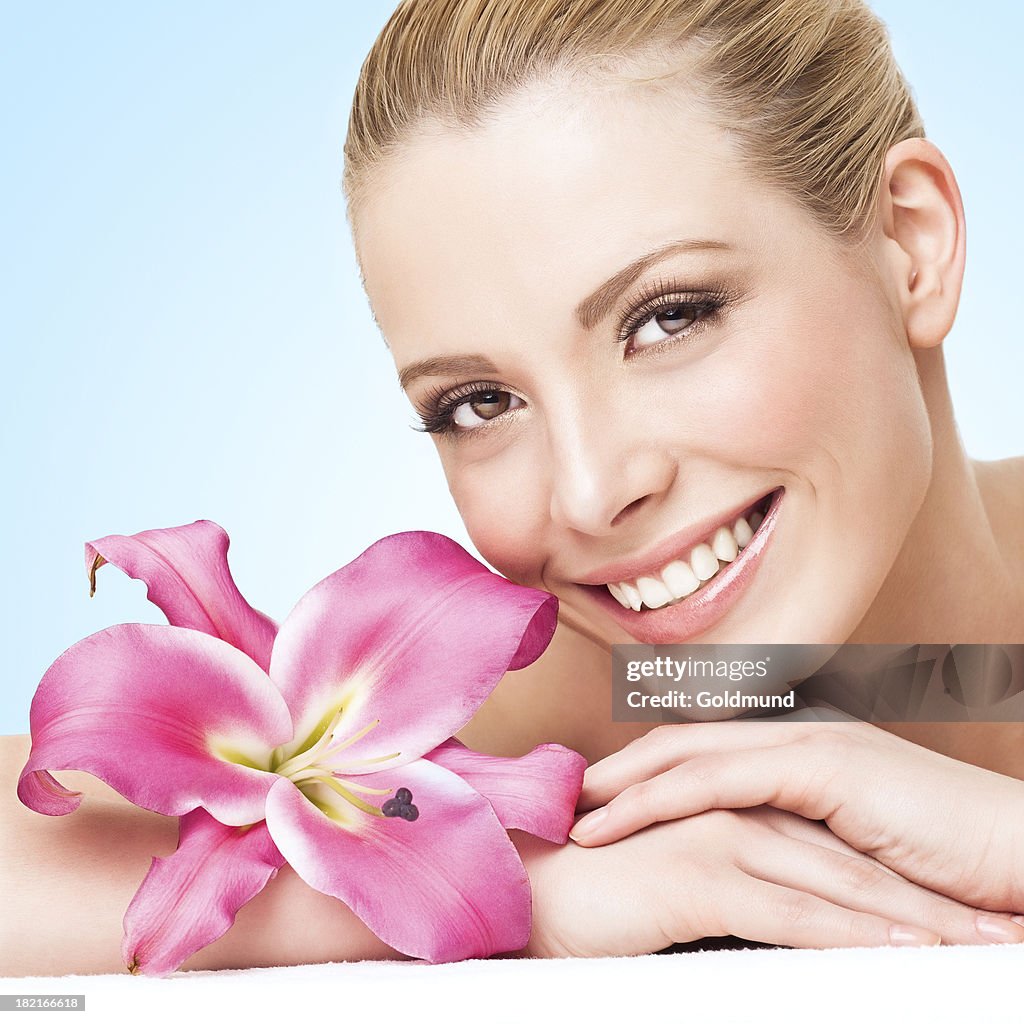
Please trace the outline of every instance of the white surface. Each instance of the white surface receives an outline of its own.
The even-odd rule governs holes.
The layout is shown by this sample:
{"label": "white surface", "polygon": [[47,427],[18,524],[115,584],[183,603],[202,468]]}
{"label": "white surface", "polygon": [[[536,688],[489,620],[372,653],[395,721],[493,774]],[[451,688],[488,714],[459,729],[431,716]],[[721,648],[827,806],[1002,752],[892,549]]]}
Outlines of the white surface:
{"label": "white surface", "polygon": [[185,972],[164,980],[124,974],[0,980],[0,993],[85,993],[86,1011],[68,1022],[248,1020],[388,1024],[393,1021],[428,1022],[592,1022],[596,1021],[795,1022],[983,1022],[1024,1021],[1024,946],[959,946],[932,948],[817,950],[760,949],[715,951],[597,960],[489,960],[445,965],[364,962],[216,972]]}

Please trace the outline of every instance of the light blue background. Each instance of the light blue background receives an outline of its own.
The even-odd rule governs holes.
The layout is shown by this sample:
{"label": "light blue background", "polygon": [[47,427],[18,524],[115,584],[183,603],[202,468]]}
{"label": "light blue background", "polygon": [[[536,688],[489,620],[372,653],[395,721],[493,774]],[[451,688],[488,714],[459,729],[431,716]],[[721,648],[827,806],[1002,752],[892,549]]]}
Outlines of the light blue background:
{"label": "light blue background", "polygon": [[[4,390],[0,411],[3,478],[0,733],[27,732],[30,698],[44,670],[61,651],[91,632],[120,621],[164,621],[140,584],[107,567],[90,602],[81,549],[85,540],[211,518],[229,530],[233,574],[252,603],[280,620],[304,590],[385,534],[407,529],[442,530],[468,546],[429,438],[408,429],[414,421],[359,287],[340,194],[341,152],[349,103],[360,63],[391,9],[392,0],[142,3],[23,2],[0,4],[0,328]],[[895,47],[920,102],[929,132],[956,168],[968,209],[970,258],[959,323],[948,343],[954,398],[967,448],[981,458],[1000,458],[1024,451],[1024,422],[1019,399],[1024,362],[1019,336],[1022,144],[1019,99],[1024,93],[1019,45],[1024,19],[1017,4],[882,0],[874,5],[891,26]]]}

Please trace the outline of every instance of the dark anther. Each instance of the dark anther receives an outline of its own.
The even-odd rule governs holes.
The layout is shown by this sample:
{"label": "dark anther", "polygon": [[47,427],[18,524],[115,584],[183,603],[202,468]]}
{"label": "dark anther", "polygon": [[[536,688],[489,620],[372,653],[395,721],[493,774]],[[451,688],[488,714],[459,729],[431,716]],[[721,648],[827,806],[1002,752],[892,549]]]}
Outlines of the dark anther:
{"label": "dark anther", "polygon": [[383,803],[381,809],[384,816],[389,817],[399,816],[408,821],[415,821],[419,815],[418,809],[412,802],[412,793],[408,788],[402,787],[396,790],[394,797],[387,800]]}

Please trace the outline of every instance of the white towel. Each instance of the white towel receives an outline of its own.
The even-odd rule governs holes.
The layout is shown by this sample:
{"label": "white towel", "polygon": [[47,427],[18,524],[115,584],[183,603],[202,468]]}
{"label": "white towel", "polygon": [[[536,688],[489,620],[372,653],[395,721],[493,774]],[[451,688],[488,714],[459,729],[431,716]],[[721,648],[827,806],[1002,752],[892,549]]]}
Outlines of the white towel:
{"label": "white towel", "polygon": [[175,1021],[179,1024],[287,1022],[291,1024],[425,1024],[429,1022],[487,1024],[589,1024],[593,1022],[786,1022],[887,1024],[1024,1022],[1024,945],[827,950],[739,949],[586,960],[475,960],[439,966],[412,962],[359,962],[212,972],[181,972],[165,980],[122,974],[0,980],[0,993],[78,993],[87,996],[84,1015],[61,1018],[69,1023]]}

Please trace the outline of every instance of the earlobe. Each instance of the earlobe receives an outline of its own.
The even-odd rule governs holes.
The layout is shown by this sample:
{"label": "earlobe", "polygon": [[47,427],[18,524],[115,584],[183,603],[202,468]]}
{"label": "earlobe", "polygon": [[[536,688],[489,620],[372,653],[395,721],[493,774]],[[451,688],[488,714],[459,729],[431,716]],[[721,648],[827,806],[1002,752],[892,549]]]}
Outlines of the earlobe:
{"label": "earlobe", "polygon": [[941,151],[926,139],[909,139],[895,145],[887,153],[879,189],[879,222],[886,241],[892,280],[898,295],[908,340],[913,348],[931,348],[940,344],[951,329],[958,305],[964,268],[966,228],[962,200],[953,172]]}

